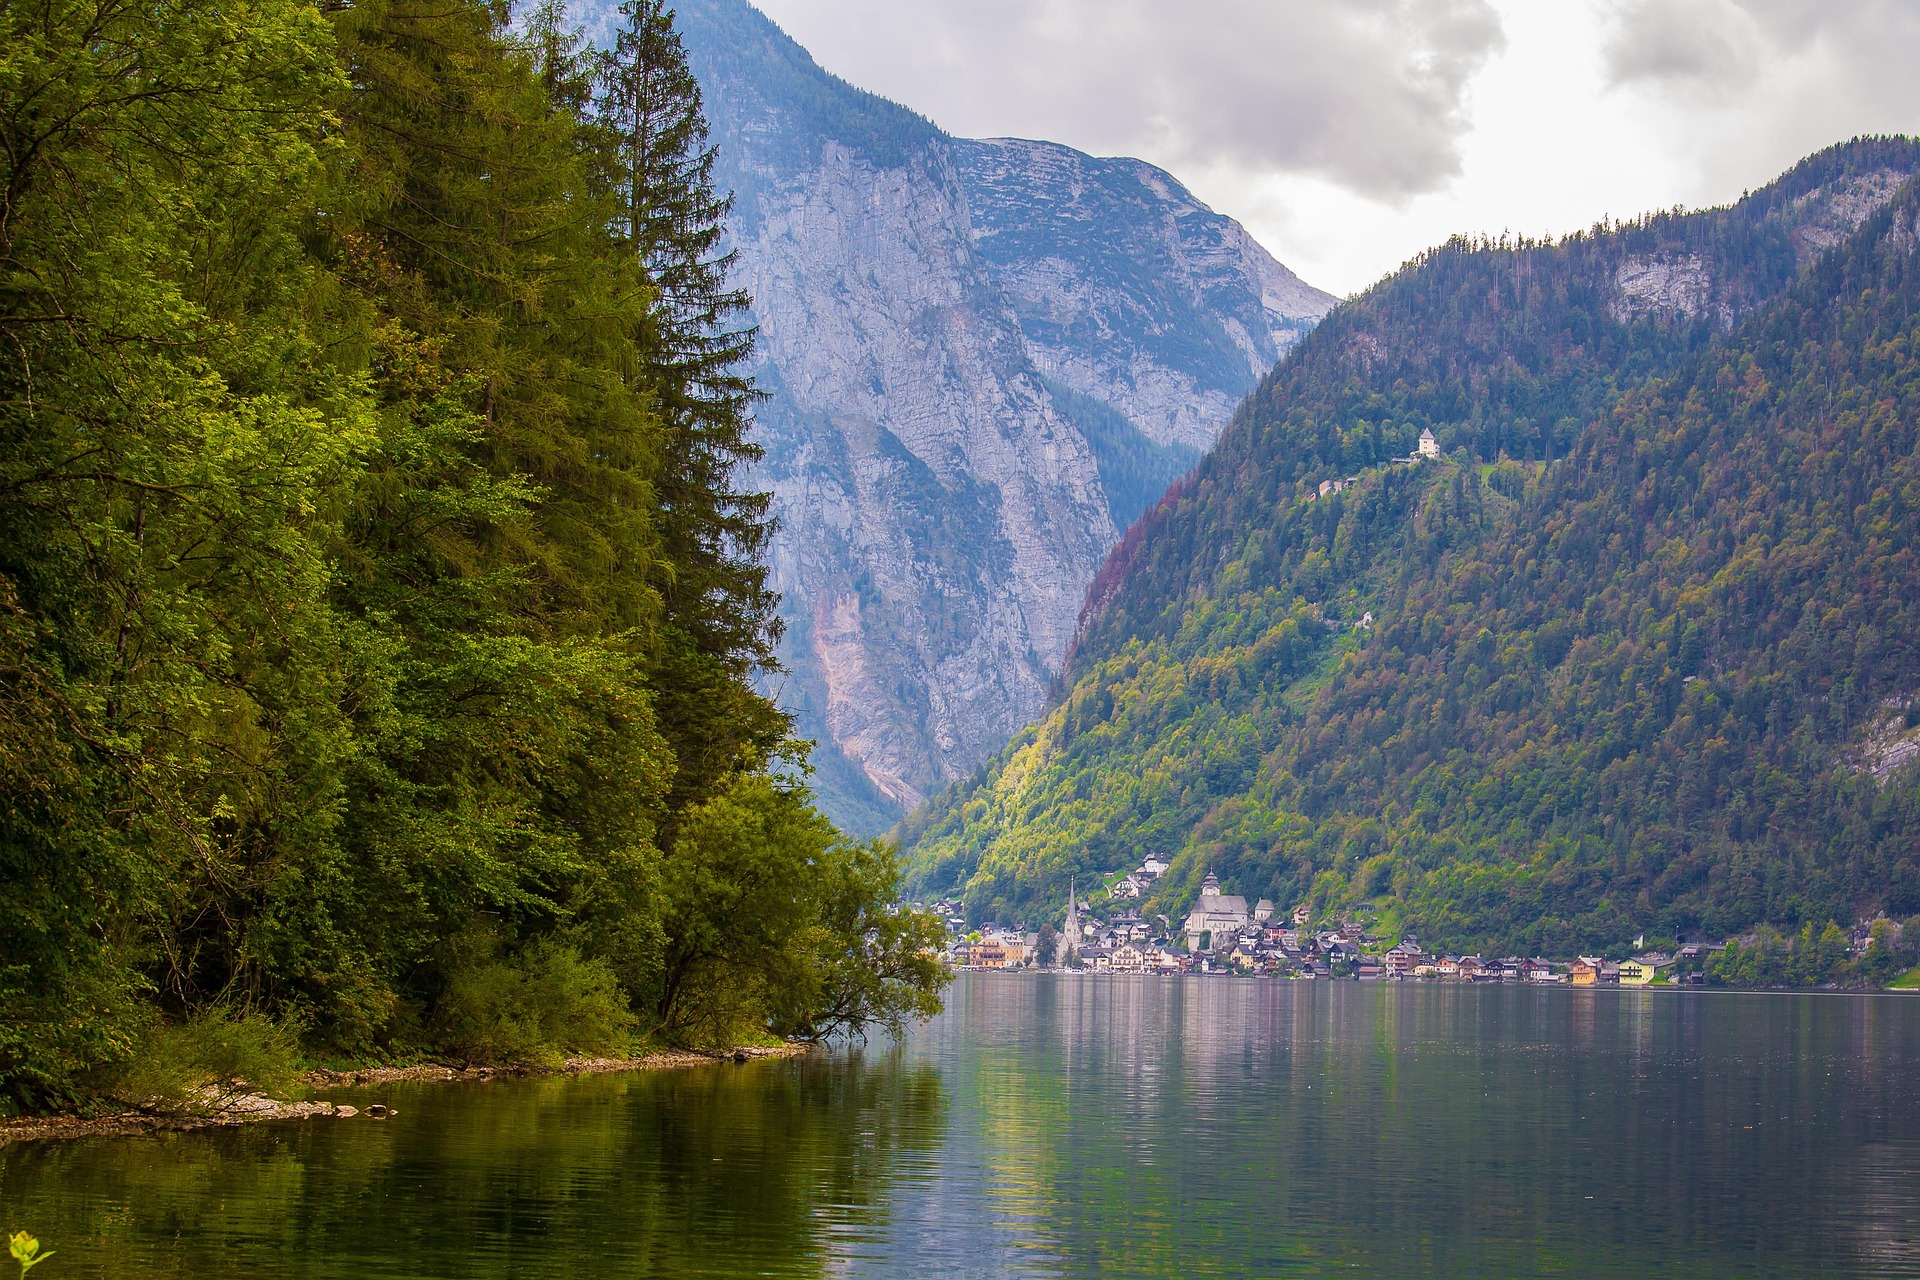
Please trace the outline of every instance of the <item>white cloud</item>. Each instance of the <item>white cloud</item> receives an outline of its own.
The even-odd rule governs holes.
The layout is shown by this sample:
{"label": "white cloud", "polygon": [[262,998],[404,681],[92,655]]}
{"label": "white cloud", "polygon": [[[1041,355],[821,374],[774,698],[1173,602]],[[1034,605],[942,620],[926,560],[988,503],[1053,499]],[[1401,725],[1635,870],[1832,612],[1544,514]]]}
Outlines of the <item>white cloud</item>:
{"label": "white cloud", "polygon": [[1100,154],[1133,154],[1168,168],[1213,206],[1240,219],[1283,261],[1320,287],[1353,292],[1453,232],[1558,234],[1658,207],[1720,203],[1767,182],[1807,153],[1861,133],[1920,132],[1920,4],[1913,0],[1184,0],[764,0],[761,6],[834,72],[922,111],[957,135],[1043,137]]}
{"label": "white cloud", "polygon": [[1654,127],[1664,120],[1672,136],[1669,145],[1692,166],[1705,186],[1758,185],[1802,155],[1859,134],[1920,130],[1920,77],[1914,70],[1920,48],[1920,6],[1908,0],[1612,0],[1606,12],[1610,31],[1605,51],[1609,79]]}
{"label": "white cloud", "polygon": [[1176,6],[1157,0],[769,0],[763,8],[809,46],[822,63],[860,85],[904,101],[956,133],[1044,137],[1111,154],[1148,154],[1172,165],[1234,167],[1320,175],[1379,199],[1400,200],[1434,188],[1459,171],[1457,138],[1468,127],[1464,89],[1502,40],[1491,0],[1187,0]]}
{"label": "white cloud", "polygon": [[1751,87],[1761,67],[1758,34],[1751,16],[1732,0],[1624,0],[1614,5],[1604,53],[1611,86],[1620,87],[1650,84],[1723,98]]}

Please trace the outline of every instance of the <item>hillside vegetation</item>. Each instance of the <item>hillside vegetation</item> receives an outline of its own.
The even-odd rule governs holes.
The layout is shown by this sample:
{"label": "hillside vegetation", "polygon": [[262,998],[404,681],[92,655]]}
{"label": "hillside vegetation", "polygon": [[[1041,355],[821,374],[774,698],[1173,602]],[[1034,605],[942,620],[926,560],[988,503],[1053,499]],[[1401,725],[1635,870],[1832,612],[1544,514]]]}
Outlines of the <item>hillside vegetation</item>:
{"label": "hillside vegetation", "polygon": [[608,55],[586,51],[551,6],[510,30],[503,5],[385,0],[322,8],[297,0],[53,3],[0,13],[0,948],[0,1110],[163,1092],[154,1063],[223,1078],[277,1057],[522,1059],[621,1050],[638,1037],[707,1044],[743,1035],[811,1034],[927,1009],[940,979],[920,953],[930,922],[890,911],[896,873],[885,849],[843,841],[786,775],[799,750],[753,680],[773,652],[764,499],[740,488],[753,390],[737,371],[751,344],[716,247],[726,202],[712,190],[699,98],[663,5],[635,0]]}
{"label": "hillside vegetation", "polygon": [[[1556,245],[1449,243],[1327,319],[1248,401],[1214,452],[1126,537],[1097,582],[1063,692],[1042,722],[902,829],[918,885],[961,892],[974,915],[1038,913],[1068,882],[1160,855],[1174,861],[1149,910],[1177,910],[1209,870],[1235,891],[1334,910],[1368,902],[1430,942],[1561,954],[1653,934],[1716,933],[1920,910],[1920,791],[1906,743],[1920,720],[1920,264],[1914,144],[1863,141],[1826,152],[1731,208],[1605,227]],[[1393,465],[1426,427],[1449,452],[1437,463]],[[1316,481],[1348,476],[1360,484],[1314,501]]]}

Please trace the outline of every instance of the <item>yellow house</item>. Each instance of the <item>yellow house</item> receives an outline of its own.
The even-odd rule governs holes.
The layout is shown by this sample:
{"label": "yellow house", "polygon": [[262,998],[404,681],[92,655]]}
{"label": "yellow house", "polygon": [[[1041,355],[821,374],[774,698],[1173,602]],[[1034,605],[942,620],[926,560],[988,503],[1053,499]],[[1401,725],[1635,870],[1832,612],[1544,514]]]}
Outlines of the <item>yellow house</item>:
{"label": "yellow house", "polygon": [[1651,984],[1656,970],[1653,965],[1633,960],[1620,962],[1619,969],[1619,983],[1623,986],[1645,987]]}
{"label": "yellow house", "polygon": [[1596,984],[1598,975],[1598,967],[1582,959],[1574,963],[1570,968],[1569,975],[1570,985],[1577,986],[1591,986]]}
{"label": "yellow house", "polygon": [[1005,968],[1009,962],[1008,950],[1000,940],[989,939],[972,945],[968,955],[968,964],[974,967],[989,968]]}

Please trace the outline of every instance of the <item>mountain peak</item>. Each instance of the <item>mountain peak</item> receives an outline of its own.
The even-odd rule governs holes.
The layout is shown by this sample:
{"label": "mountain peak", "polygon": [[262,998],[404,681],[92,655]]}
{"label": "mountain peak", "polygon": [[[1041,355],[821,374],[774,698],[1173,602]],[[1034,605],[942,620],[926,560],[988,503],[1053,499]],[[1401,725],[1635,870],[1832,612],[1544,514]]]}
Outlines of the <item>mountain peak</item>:
{"label": "mountain peak", "polygon": [[844,826],[875,832],[979,763],[1038,712],[1068,650],[1088,583],[1123,529],[1201,455],[1249,389],[1334,303],[1277,263],[1236,223],[1206,208],[1169,175],[1139,161],[1097,159],[1056,143],[956,140],[910,110],[845,84],[742,0],[683,0],[678,16],[721,154],[715,176],[736,194],[730,241],[761,332],[757,376],[769,396],[757,415],[768,458],[753,480],[771,492],[781,527],[769,557],[787,628],[781,693],[815,751],[822,806]]}

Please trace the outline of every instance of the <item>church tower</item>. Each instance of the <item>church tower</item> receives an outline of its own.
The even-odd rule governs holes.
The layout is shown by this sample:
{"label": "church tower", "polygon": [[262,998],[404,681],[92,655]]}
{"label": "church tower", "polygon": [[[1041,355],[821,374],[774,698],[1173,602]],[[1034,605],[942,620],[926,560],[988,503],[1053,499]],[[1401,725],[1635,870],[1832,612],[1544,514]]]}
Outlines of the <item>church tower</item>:
{"label": "church tower", "polygon": [[1070,880],[1069,904],[1062,932],[1063,941],[1068,948],[1076,949],[1082,944],[1084,932],[1077,904],[1074,882]]}

